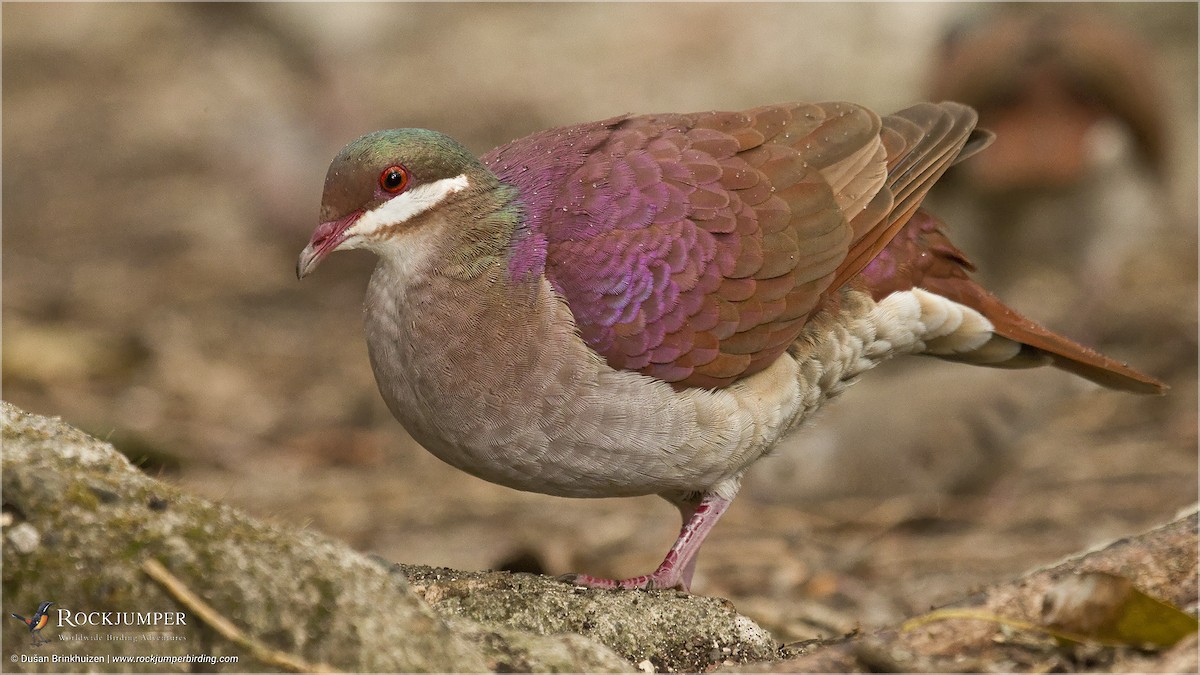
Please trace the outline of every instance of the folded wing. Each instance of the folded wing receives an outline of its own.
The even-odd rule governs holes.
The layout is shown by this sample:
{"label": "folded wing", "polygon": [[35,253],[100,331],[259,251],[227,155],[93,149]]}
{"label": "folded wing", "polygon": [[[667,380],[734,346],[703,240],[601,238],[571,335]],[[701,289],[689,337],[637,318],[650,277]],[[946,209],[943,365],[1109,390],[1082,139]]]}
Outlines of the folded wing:
{"label": "folded wing", "polygon": [[518,187],[530,211],[528,220],[545,247],[544,273],[569,304],[584,339],[615,368],[635,370],[680,386],[720,387],[766,368],[794,341],[827,294],[858,274],[910,218],[929,188],[963,150],[976,120],[972,110],[956,104],[924,104],[882,119],[864,107],[845,103],[792,103],[743,111],[625,117],[544,132],[496,149],[484,159],[502,180]]}

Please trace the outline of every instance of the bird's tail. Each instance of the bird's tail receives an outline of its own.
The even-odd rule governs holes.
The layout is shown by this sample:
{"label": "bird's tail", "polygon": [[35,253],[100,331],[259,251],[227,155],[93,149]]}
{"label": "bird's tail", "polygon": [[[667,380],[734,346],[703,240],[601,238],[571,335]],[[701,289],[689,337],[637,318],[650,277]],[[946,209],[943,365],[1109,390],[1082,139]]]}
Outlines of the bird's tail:
{"label": "bird's tail", "polygon": [[974,265],[944,236],[939,219],[918,208],[906,226],[860,277],[877,300],[897,291],[919,288],[976,311],[990,323],[990,338],[967,349],[930,349],[925,352],[943,359],[999,368],[1023,368],[1051,365],[1109,388],[1145,394],[1163,394],[1167,388],[1165,383],[1045,328],[1009,307],[969,277]]}

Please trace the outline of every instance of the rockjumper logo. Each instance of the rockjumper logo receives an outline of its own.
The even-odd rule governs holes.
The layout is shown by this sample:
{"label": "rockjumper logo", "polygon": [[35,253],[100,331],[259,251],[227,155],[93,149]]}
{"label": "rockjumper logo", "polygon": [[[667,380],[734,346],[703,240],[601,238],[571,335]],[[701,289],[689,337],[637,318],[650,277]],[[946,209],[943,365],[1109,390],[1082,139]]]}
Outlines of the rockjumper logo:
{"label": "rockjumper logo", "polygon": [[179,626],[186,625],[186,614],[182,612],[116,612],[112,611],[74,612],[64,609],[59,609],[57,619],[59,628],[68,626],[74,627],[121,626]]}
{"label": "rockjumper logo", "polygon": [[55,603],[50,601],[40,603],[35,613],[28,618],[15,613],[10,613],[10,616],[19,620],[26,624],[30,632],[32,639],[32,646],[37,647],[49,641],[41,637],[40,632],[48,623],[48,608]]}

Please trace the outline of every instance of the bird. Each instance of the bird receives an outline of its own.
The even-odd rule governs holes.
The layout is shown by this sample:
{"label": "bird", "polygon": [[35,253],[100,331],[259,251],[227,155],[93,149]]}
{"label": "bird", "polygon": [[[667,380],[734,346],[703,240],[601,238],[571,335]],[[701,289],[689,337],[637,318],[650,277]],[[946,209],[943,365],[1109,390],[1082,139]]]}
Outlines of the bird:
{"label": "bird", "polygon": [[10,616],[23,622],[29,629],[33,642],[33,646],[39,646],[49,642],[40,636],[40,631],[47,625],[49,618],[48,613],[49,607],[55,603],[51,601],[41,602],[36,611],[31,617],[27,618],[15,613],[10,613]]}
{"label": "bird", "polygon": [[1169,220],[1166,195],[1171,178],[1172,131],[1163,68],[1154,49],[1129,22],[1116,23],[1095,9],[1044,3],[1000,3],[994,10],[971,12],[948,28],[929,65],[927,95],[964,102],[978,111],[981,125],[997,134],[995,145],[976,159],[950,171],[939,198],[957,202],[955,225],[960,244],[970,242],[990,290],[1002,292],[1029,287],[1029,280],[1050,271],[1086,280],[1058,303],[1075,308],[1074,330],[1092,332],[1086,321],[1101,312],[1091,311],[1120,292],[1121,271],[1142,242],[1160,240],[1157,233]]}
{"label": "bird", "polygon": [[578,498],[659,495],[678,508],[683,523],[677,539],[654,572],[620,580],[572,573],[559,578],[592,589],[690,589],[701,544],[736,495],[746,470],[867,369],[897,354],[920,354],[981,366],[1016,368],[1050,365],[1118,390],[1161,394],[1165,384],[1027,320],[970,279],[971,264],[920,202],[948,166],[982,150],[991,139],[970,107],[952,102],[921,103],[884,117],[859,104],[795,102],[735,111],[621,116],[539,132],[498,147],[478,158],[446,134],[426,129],[390,129],[367,134],[345,145],[327,169],[318,225],[297,260],[297,278],[308,276],[333,250],[365,249],[379,256],[364,299],[364,330],[376,383],[391,413],[418,443],[443,461],[474,476],[518,490]]}

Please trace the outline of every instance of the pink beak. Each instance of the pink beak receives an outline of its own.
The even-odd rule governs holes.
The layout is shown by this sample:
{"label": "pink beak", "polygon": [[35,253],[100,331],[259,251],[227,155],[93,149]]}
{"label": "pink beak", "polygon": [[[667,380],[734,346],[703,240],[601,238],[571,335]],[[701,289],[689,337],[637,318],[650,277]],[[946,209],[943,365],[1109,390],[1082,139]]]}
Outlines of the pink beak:
{"label": "pink beak", "polygon": [[309,243],[300,254],[297,263],[296,271],[298,279],[302,279],[318,266],[320,262],[345,241],[346,237],[346,232],[358,219],[362,215],[363,211],[354,211],[340,219],[321,223],[315,230]]}

